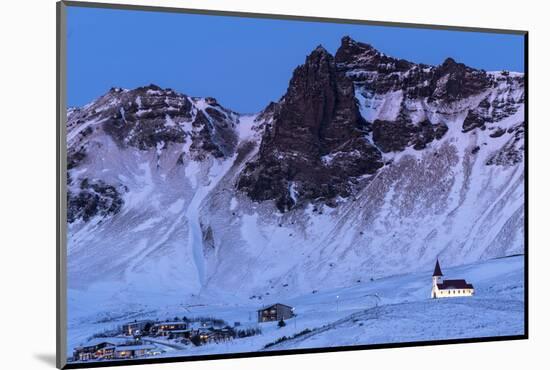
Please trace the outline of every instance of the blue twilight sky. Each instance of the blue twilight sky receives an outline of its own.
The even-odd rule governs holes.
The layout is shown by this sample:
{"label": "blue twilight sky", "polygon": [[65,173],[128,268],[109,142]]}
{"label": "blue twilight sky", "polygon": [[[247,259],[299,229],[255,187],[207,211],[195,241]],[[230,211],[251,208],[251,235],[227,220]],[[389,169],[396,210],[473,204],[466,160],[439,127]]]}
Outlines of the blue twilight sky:
{"label": "blue twilight sky", "polygon": [[358,25],[335,24],[297,21],[258,19],[156,12],[68,7],[67,54],[68,106],[82,106],[114,87],[134,88],[152,83],[193,96],[213,96],[226,107],[242,113],[261,111],[270,101],[277,101],[285,92],[292,72],[318,44],[322,44],[330,53],[335,53],[344,34],[356,40],[368,43],[388,55],[426,64],[440,64],[447,56],[470,66],[487,70],[507,70],[523,72],[523,36],[513,35]]}

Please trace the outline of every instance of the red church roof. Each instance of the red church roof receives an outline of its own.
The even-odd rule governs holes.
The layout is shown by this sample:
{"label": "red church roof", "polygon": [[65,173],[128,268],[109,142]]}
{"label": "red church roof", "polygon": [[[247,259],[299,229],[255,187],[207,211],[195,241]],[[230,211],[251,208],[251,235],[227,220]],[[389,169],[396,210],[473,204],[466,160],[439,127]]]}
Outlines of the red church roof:
{"label": "red church roof", "polygon": [[458,279],[460,280],[444,280],[442,284],[437,284],[439,290],[440,289],[473,289],[473,285],[468,283],[464,280],[462,279]]}

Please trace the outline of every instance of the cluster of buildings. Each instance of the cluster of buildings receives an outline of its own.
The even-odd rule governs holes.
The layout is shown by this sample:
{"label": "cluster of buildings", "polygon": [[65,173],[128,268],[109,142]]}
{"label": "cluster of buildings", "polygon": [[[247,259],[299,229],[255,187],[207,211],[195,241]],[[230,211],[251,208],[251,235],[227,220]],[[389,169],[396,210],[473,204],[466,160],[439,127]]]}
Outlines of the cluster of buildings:
{"label": "cluster of buildings", "polygon": [[[234,328],[219,320],[209,320],[191,321],[184,319],[185,320],[156,322],[152,320],[146,320],[130,322],[122,326],[122,333],[127,336],[141,337],[143,335],[155,337],[166,337],[170,339],[189,339],[195,344],[202,344],[210,342],[218,342],[233,339],[236,333]],[[294,308],[284,304],[277,303],[260,308],[257,312],[258,322],[262,323],[276,321],[286,320],[294,317]],[[236,323],[235,327],[241,324]]]}
{"label": "cluster of buildings", "polygon": [[130,341],[125,338],[110,338],[108,339],[96,338],[84,346],[77,347],[74,349],[73,360],[76,361],[103,360],[124,359],[129,359],[159,354],[154,345],[144,344],[138,341]]}
{"label": "cluster of buildings", "polygon": [[[150,320],[145,320],[130,322],[123,325],[122,330],[123,337],[117,337],[105,339],[97,338],[85,345],[75,348],[73,357],[74,361],[121,359],[129,359],[159,354],[158,348],[151,344],[144,344],[141,340],[141,336],[158,337],[165,337],[169,339],[179,339],[183,343],[191,343],[195,345],[201,345],[213,342],[217,343],[227,341],[236,337],[237,333],[233,327],[227,325],[223,320],[207,319],[191,320],[187,319],[161,322]],[[448,280],[442,280],[443,272],[437,259],[432,278],[431,298],[439,298],[462,297],[474,295],[474,286],[462,279]],[[276,303],[257,309],[257,323],[277,322],[286,320],[295,316],[294,308],[281,303]],[[235,323],[236,327],[241,323]]]}
{"label": "cluster of buildings", "polygon": [[188,323],[184,321],[176,321],[156,322],[152,320],[142,320],[127,323],[122,326],[122,332],[124,335],[138,337],[144,334],[148,335],[157,336],[180,335],[188,332]]}
{"label": "cluster of buildings", "polygon": [[[167,339],[179,339],[183,343],[191,343],[198,345],[214,342],[218,343],[235,338],[235,330],[228,326],[220,327],[220,320],[194,322],[184,321],[170,321],[158,322],[151,320],[142,320],[127,323],[121,326],[122,336],[103,338],[94,338],[86,344],[75,348],[73,354],[72,361],[108,360],[131,359],[157,355],[162,352],[153,344],[144,343],[143,336],[153,337],[161,337]],[[150,339],[145,342],[152,342]]]}
{"label": "cluster of buildings", "polygon": [[170,339],[176,339],[181,338],[183,342],[188,341],[196,345],[206,344],[212,342],[220,342],[230,340],[235,337],[235,332],[233,328],[227,325],[223,326],[210,321],[191,322],[181,321],[167,321],[167,322],[154,323],[150,330],[150,335],[153,336],[167,337]]}

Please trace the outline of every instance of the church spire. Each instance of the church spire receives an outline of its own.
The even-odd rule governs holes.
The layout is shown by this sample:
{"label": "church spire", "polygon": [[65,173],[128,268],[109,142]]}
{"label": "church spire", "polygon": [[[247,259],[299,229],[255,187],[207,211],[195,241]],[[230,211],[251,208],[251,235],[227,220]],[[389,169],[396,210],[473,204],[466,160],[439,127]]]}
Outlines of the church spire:
{"label": "church spire", "polygon": [[434,270],[433,277],[439,277],[443,276],[443,274],[440,267],[438,259],[437,258],[435,268]]}

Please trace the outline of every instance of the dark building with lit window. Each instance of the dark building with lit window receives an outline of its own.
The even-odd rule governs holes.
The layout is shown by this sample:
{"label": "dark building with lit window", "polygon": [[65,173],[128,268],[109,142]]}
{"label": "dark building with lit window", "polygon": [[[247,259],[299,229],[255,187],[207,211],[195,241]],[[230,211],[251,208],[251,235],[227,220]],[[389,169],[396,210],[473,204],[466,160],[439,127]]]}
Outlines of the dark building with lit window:
{"label": "dark building with lit window", "polygon": [[292,307],[284,304],[277,303],[272,305],[261,308],[258,312],[258,322],[263,323],[261,322],[278,321],[288,319],[294,316],[293,309]]}
{"label": "dark building with lit window", "polygon": [[176,334],[176,333],[180,334],[187,330],[187,323],[182,321],[174,321],[172,322],[163,322],[155,324],[152,328],[152,332],[160,336],[167,336],[171,334],[171,333]]}
{"label": "dark building with lit window", "polygon": [[143,320],[141,321],[136,321],[132,322],[122,325],[122,331],[127,335],[136,335],[137,333],[141,333],[147,326],[151,326],[154,322],[150,320]]}

